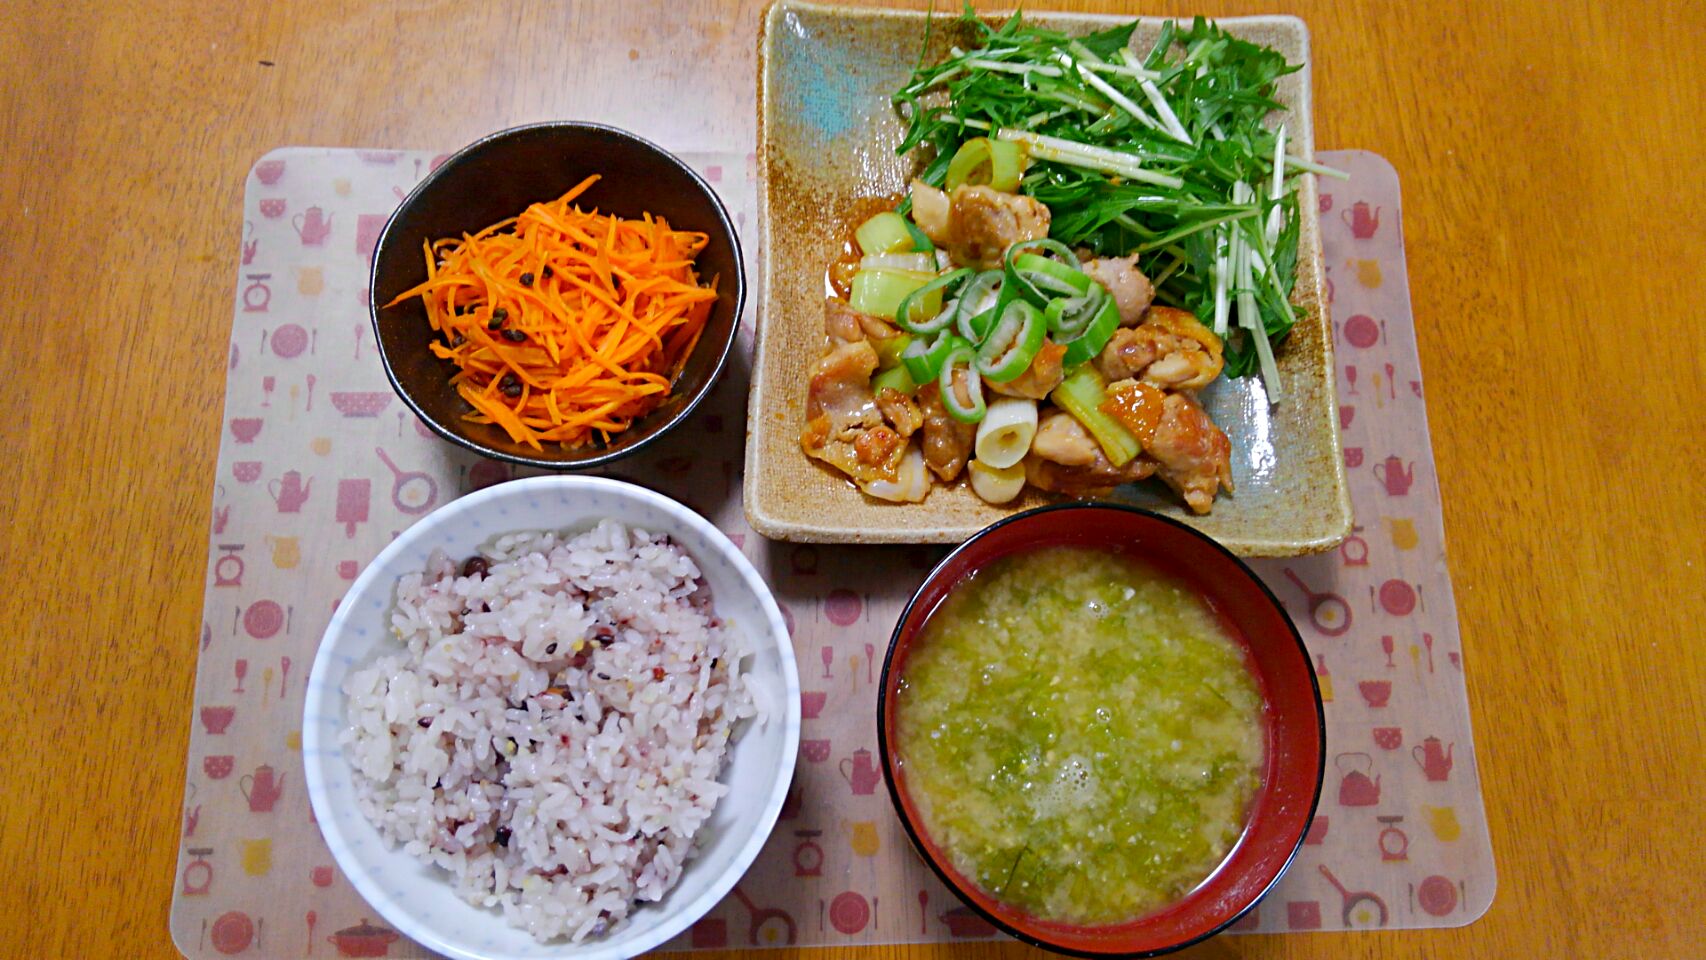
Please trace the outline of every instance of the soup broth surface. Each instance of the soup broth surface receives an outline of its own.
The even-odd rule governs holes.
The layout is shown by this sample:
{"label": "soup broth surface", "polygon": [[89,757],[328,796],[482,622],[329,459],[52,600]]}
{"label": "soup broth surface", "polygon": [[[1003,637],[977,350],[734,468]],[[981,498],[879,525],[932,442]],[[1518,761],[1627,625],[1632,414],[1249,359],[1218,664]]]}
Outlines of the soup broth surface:
{"label": "soup broth surface", "polygon": [[1263,761],[1262,698],[1240,647],[1197,594],[1144,564],[1093,548],[1053,547],[1007,556],[955,587],[916,639],[897,689],[896,747],[907,787],[928,833],[959,872],[994,897],[1039,918],[1089,925],[1133,919],[1179,899],[1212,873],[1241,834]]}

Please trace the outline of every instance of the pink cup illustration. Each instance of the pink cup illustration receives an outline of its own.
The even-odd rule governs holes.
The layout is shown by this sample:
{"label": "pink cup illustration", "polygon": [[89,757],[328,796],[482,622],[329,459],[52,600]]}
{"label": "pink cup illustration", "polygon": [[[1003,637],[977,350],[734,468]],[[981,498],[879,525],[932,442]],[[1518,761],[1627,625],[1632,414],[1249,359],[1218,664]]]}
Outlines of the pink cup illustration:
{"label": "pink cup illustration", "polygon": [[270,186],[277,184],[284,174],[286,167],[285,160],[263,160],[255,166],[255,173],[257,178],[262,184]]}
{"label": "pink cup illustration", "polygon": [[387,219],[386,214],[358,214],[355,241],[356,252],[371,260]]}
{"label": "pink cup illustration", "polygon": [[261,475],[264,464],[260,461],[237,461],[232,464],[233,475],[239,482],[247,484],[256,481]]}
{"label": "pink cup illustration", "polygon": [[826,691],[803,691],[801,695],[802,715],[805,719],[815,719],[820,716],[826,704],[828,695]]}
{"label": "pink cup illustration", "polygon": [[229,425],[233,435],[239,444],[247,444],[253,442],[261,431],[264,421],[260,418],[234,418]]}
{"label": "pink cup illustration", "polygon": [[1401,727],[1377,727],[1372,730],[1372,737],[1375,744],[1382,750],[1395,750],[1402,746],[1403,741]]}
{"label": "pink cup illustration", "polygon": [[203,768],[205,773],[210,779],[219,780],[229,776],[235,770],[235,757],[230,755],[210,755],[204,757]]}
{"label": "pink cup illustration", "polygon": [[1329,212],[1333,208],[1334,202],[1334,195],[1324,193],[1319,195],[1318,200],[1318,206],[1319,212]]}
{"label": "pink cup illustration", "polygon": [[263,216],[269,219],[276,219],[284,215],[287,209],[287,202],[285,198],[264,198],[258,201],[258,209]]}
{"label": "pink cup illustration", "polygon": [[313,885],[320,888],[329,887],[334,879],[334,871],[330,865],[322,865],[311,868],[310,879]]}
{"label": "pink cup illustration", "polygon": [[1364,461],[1364,449],[1360,447],[1348,447],[1344,449],[1345,462],[1347,469],[1353,469],[1360,468]]}
{"label": "pink cup illustration", "polygon": [[343,560],[338,563],[337,568],[337,572],[340,578],[346,580],[353,580],[359,574],[359,566],[356,560]]}
{"label": "pink cup illustration", "polygon": [[808,762],[821,763],[829,758],[831,750],[831,741],[826,739],[801,740],[801,754]]}
{"label": "pink cup illustration", "polygon": [[206,706],[201,709],[200,715],[205,731],[211,735],[222,735],[232,722],[234,718],[236,710],[235,706]]}
{"label": "pink cup illustration", "polygon": [[292,224],[304,246],[322,246],[330,234],[332,217],[316,206],[295,215],[292,219]]}

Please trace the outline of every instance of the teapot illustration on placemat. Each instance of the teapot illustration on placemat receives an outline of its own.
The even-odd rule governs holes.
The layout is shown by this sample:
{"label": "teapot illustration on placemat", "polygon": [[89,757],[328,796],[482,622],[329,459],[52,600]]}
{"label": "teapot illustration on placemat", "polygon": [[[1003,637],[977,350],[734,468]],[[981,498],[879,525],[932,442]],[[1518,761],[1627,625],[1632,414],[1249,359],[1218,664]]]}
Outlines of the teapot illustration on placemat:
{"label": "teapot illustration on placemat", "polygon": [[1442,748],[1442,742],[1438,737],[1428,736],[1422,743],[1412,747],[1412,756],[1429,781],[1444,781],[1448,778],[1453,765],[1453,753],[1454,743],[1446,745]]}
{"label": "teapot illustration on placemat", "polygon": [[[1361,752],[1339,753],[1335,758],[1335,765],[1342,775],[1338,797],[1340,806],[1373,806],[1379,804],[1380,792],[1380,776],[1369,777],[1373,766],[1371,755]],[[1351,762],[1348,770],[1346,765],[1347,759]]]}
{"label": "teapot illustration on placemat", "polygon": [[868,795],[873,793],[881,780],[881,774],[876,771],[870,750],[863,748],[858,748],[852,757],[843,758],[839,765],[841,774],[849,783],[855,795]]}

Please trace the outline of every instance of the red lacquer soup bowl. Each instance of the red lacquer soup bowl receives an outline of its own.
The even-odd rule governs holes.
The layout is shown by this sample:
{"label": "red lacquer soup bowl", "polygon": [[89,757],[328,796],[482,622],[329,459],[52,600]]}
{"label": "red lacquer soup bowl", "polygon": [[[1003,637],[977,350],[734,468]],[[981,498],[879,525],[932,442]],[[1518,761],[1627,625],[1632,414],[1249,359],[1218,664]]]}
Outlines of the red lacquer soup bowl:
{"label": "red lacquer soup bowl", "polygon": [[[1319,688],[1301,637],[1278,600],[1242,561],[1211,539],[1176,521],[1136,508],[1107,504],[1064,504],[1027,511],[987,527],[941,560],[914,596],[896,626],[883,670],[878,707],[880,753],[891,798],[910,839],[929,866],[972,910],[1019,939],[1058,952],[1091,957],[1150,956],[1182,948],[1223,930],[1247,911],[1277,882],[1292,860],[1313,817],[1323,781],[1325,734]],[[1099,548],[1138,559],[1191,587],[1207,601],[1231,636],[1241,643],[1265,701],[1261,719],[1265,746],[1262,780],[1250,804],[1243,833],[1216,871],[1181,899],[1148,914],[1108,925],[1085,926],[1034,917],[985,893],[955,869],[928,833],[908,788],[905,768],[895,757],[896,690],[915,639],[934,610],[961,580],[1006,555],[1052,546]]]}

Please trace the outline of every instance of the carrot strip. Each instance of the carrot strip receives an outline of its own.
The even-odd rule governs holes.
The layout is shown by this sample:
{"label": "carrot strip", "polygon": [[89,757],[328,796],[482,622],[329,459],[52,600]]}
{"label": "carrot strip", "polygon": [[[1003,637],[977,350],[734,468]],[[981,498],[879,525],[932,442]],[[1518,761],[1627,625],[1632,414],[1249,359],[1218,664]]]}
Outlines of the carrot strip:
{"label": "carrot strip", "polygon": [[468,421],[497,425],[517,442],[542,451],[544,443],[578,446],[616,436],[664,401],[702,334],[718,284],[699,279],[694,260],[710,240],[706,234],[673,230],[663,218],[644,213],[636,221],[581,209],[573,202],[600,179],[593,174],[553,202],[532,204],[523,212],[474,233],[423,243],[428,278],[390,301],[387,308],[419,296],[432,329],[442,336],[430,345],[434,355],[457,367],[449,380],[470,407]]}

